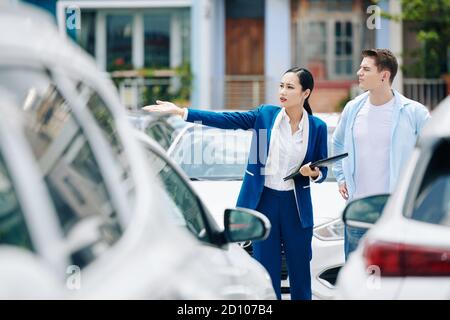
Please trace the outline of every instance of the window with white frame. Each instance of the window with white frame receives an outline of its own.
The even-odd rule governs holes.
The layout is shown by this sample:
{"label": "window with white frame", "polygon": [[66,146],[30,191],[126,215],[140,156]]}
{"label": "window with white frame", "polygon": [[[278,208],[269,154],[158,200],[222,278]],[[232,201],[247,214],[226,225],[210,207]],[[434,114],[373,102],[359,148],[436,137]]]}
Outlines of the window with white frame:
{"label": "window with white frame", "polygon": [[353,45],[353,26],[352,22],[348,21],[335,21],[334,27],[335,35],[334,33],[335,56],[335,60],[334,71],[337,76],[346,75],[353,75],[353,54],[354,50]]}
{"label": "window with white frame", "polygon": [[361,42],[358,33],[359,26],[354,17],[347,19],[340,19],[336,18],[328,20],[312,19],[307,19],[298,24],[298,30],[299,38],[296,39],[297,43],[296,63],[312,70],[319,78],[332,80],[335,79],[348,79],[353,78],[356,71],[357,60],[360,54]]}
{"label": "window with white frame", "polygon": [[295,44],[294,63],[305,67],[312,71],[318,80],[339,80],[354,79],[359,62],[361,49],[362,45],[361,28],[363,21],[363,15],[362,11],[353,9],[352,0],[344,1],[332,1],[308,0],[307,12],[302,12],[294,22],[295,30]]}
{"label": "window with white frame", "polygon": [[95,45],[96,35],[95,31],[96,17],[96,11],[81,11],[81,25],[80,32],[75,32],[75,39],[77,43],[91,55],[95,57]]}
{"label": "window with white frame", "polygon": [[90,8],[81,8],[81,29],[74,32],[67,31],[81,47],[96,58],[99,65],[107,71],[138,69],[142,68],[165,69],[177,67],[190,60],[191,25],[190,18],[190,7],[179,7],[177,8],[156,8],[115,10],[103,8],[94,9]]}
{"label": "window with white frame", "polygon": [[328,38],[328,32],[327,23],[324,21],[313,21],[304,24],[304,29],[302,30],[302,36],[301,47],[299,50],[301,61],[300,65],[304,65],[309,69],[314,70],[316,75],[320,78],[328,77],[326,68],[327,64]]}
{"label": "window with white frame", "polygon": [[190,16],[188,8],[175,8],[171,9],[156,9],[144,13],[144,66],[150,68],[168,68],[178,66],[184,61],[189,61],[190,43]]}
{"label": "window with white frame", "polygon": [[159,67],[168,68],[170,65],[170,16],[167,12],[166,14],[144,14],[144,65],[150,67]]}
{"label": "window with white frame", "polygon": [[107,25],[107,42],[106,52],[107,70],[110,71],[128,69],[132,69],[132,45],[133,19],[132,15],[118,14],[107,15],[106,23]]}

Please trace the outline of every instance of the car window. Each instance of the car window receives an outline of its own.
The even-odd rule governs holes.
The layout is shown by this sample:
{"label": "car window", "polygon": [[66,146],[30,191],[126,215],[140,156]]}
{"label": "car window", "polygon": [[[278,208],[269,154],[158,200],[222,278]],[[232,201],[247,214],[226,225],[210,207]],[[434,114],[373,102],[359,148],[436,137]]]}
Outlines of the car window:
{"label": "car window", "polygon": [[426,171],[417,197],[415,200],[415,206],[411,218],[419,221],[446,226],[450,226],[450,163],[449,159],[450,149],[450,142],[444,140],[436,149],[433,155]]}
{"label": "car window", "polygon": [[177,129],[171,125],[168,119],[165,120],[168,121],[164,123],[164,129],[166,132],[166,137],[168,138],[169,142],[169,148],[171,144],[172,144],[179,133],[181,129]]}
{"label": "car window", "polygon": [[188,125],[188,122],[184,121],[181,116],[175,115],[171,115],[166,118],[167,123],[173,128],[175,134],[172,136],[172,140],[175,139],[176,135],[177,134],[186,126]]}
{"label": "car window", "polygon": [[72,259],[72,263],[82,268],[92,262],[120,238],[121,230],[116,213],[112,204],[98,164],[84,133],[72,113],[70,105],[59,92],[49,73],[44,70],[36,69],[0,68],[0,85],[6,88],[17,100],[18,105],[26,112],[26,124],[25,133],[41,171],[57,213],[59,222],[65,238],[65,245]]}
{"label": "car window", "polygon": [[167,130],[165,130],[163,126],[159,123],[155,123],[150,125],[145,129],[146,134],[149,136],[157,142],[166,150],[169,148],[170,144],[169,140],[170,134]]}
{"label": "car window", "polygon": [[135,186],[130,174],[130,164],[126,155],[122,141],[118,133],[114,118],[111,112],[104,101],[97,92],[81,84],[77,84],[82,95],[89,97],[87,99],[87,105],[102,131],[112,147],[114,154],[114,158],[121,172],[121,178],[127,191],[127,197],[131,209],[134,206],[135,194]]}
{"label": "car window", "polygon": [[[177,144],[172,153],[172,157],[175,161],[186,173],[192,180],[242,180],[246,168],[251,145],[252,132],[240,130],[229,130],[193,127],[192,126],[183,136]],[[331,138],[335,128],[329,128],[328,133],[328,155],[331,155]],[[329,166],[326,182],[337,182]]]}
{"label": "car window", "polygon": [[166,118],[162,118],[158,123],[161,127],[165,137],[168,142],[168,146],[169,148],[171,143],[172,143],[176,136],[175,128],[170,125],[168,119]]}
{"label": "car window", "polygon": [[0,155],[0,245],[11,245],[34,251],[34,250],[29,232],[22,210],[14,189],[12,182],[1,154]]}
{"label": "car window", "polygon": [[172,156],[176,163],[180,165],[181,167],[191,179],[208,180],[242,180],[244,175],[250,150],[252,135],[251,131],[237,130],[226,130],[201,127],[191,127],[183,136],[180,141],[174,149]]}
{"label": "car window", "polygon": [[199,204],[197,197],[192,192],[183,180],[165,160],[147,148],[146,149],[146,153],[149,164],[152,170],[158,177],[167,193],[172,217],[177,224],[183,225],[201,241],[210,242],[203,215],[203,211]]}

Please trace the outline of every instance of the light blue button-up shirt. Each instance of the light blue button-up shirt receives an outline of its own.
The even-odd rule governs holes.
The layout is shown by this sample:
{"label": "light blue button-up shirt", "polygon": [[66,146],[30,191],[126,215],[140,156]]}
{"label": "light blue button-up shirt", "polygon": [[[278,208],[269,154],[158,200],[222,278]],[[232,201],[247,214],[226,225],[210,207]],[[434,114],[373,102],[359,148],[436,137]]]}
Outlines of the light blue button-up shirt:
{"label": "light blue button-up shirt", "polygon": [[[395,98],[392,123],[389,174],[389,189],[392,193],[400,174],[414,147],[419,133],[430,116],[429,112],[426,107],[419,103],[405,97],[398,92],[393,90]],[[336,162],[333,166],[333,173],[339,184],[346,183],[349,196],[349,201],[352,200],[355,190],[354,174],[355,172],[355,148],[353,128],[357,114],[370,96],[368,91],[347,103],[332,138],[333,155],[348,152],[349,156],[340,161]]]}

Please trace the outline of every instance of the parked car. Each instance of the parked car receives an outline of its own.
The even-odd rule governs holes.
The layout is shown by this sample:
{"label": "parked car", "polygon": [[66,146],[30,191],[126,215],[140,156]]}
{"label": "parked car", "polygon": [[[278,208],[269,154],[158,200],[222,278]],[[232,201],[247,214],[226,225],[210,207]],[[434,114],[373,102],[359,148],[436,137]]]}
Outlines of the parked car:
{"label": "parked car", "polygon": [[220,289],[221,296],[236,299],[276,299],[276,297],[269,274],[261,264],[249,256],[236,242],[265,239],[268,235],[270,230],[270,223],[267,217],[254,210],[230,208],[224,210],[223,231],[219,228],[206,207],[193,188],[187,176],[165,153],[159,145],[142,132],[135,131],[135,135],[146,150],[148,163],[159,182],[166,191],[166,195],[163,199],[165,206],[170,209],[174,223],[188,230],[197,241],[199,258],[203,255],[211,258],[210,272],[221,282]]}
{"label": "parked car", "polygon": [[90,298],[115,299],[220,299],[228,297],[221,294],[221,283],[211,271],[215,265],[212,257],[199,254],[197,243],[188,232],[176,227],[168,217],[169,211],[161,200],[165,193],[152,178],[143,150],[136,139],[113,84],[98,71],[94,61],[72,42],[61,38],[52,18],[42,11],[29,6],[17,4],[10,6],[2,3],[0,13],[0,29],[5,30],[0,39],[0,299]]}
{"label": "parked car", "polygon": [[337,299],[450,299],[450,97],[447,97],[433,113],[431,118],[422,131],[414,150],[392,195],[380,195],[356,200],[348,204],[344,212],[344,219],[346,224],[355,228],[369,229],[340,273],[338,279]]}
{"label": "parked car", "polygon": [[166,150],[168,149],[182,129],[187,124],[180,117],[176,116],[152,114],[144,111],[128,111],[128,118],[135,128],[146,133],[150,137],[156,141]]}
{"label": "parked car", "polygon": [[[223,212],[225,208],[234,206],[238,197],[249,154],[252,136],[252,131],[236,130],[226,130],[208,127],[197,124],[188,124],[181,132],[169,149],[168,154],[186,173],[191,180],[194,187],[222,229]],[[343,236],[343,224],[340,217],[345,204],[337,189],[336,181],[329,169],[327,180],[320,184],[311,183],[311,190],[315,225],[312,246],[313,257],[311,263],[311,270],[313,297],[319,299],[329,299],[333,297],[335,281],[340,268],[344,263]],[[338,120],[339,114],[315,114],[328,124],[328,139],[330,140]],[[287,280],[287,268],[283,254],[282,279]],[[287,293],[289,289],[288,283],[283,281],[282,292]],[[249,243],[244,244],[251,253],[251,248],[247,247]],[[328,143],[329,150],[332,144]]]}

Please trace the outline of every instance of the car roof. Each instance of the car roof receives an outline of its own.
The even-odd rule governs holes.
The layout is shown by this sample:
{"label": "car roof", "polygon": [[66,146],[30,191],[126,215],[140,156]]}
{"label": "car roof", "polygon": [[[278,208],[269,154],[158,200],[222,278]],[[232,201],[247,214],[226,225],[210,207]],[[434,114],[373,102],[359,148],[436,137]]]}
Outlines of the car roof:
{"label": "car roof", "polygon": [[23,61],[32,56],[32,58],[53,66],[64,65],[66,69],[75,69],[79,73],[99,73],[98,69],[93,59],[86,52],[73,42],[61,36],[58,31],[54,18],[49,14],[35,6],[22,3],[15,3],[3,2],[0,5],[0,30],[8,30],[8,32],[3,32],[0,38],[0,57],[6,57],[8,62],[18,59]]}
{"label": "car roof", "polygon": [[129,112],[131,111],[127,111],[127,116],[129,120],[140,122],[144,122],[147,124],[151,122],[155,121],[161,118],[163,118],[162,117],[146,112],[135,111]]}
{"label": "car roof", "polygon": [[313,113],[313,115],[320,119],[324,121],[328,127],[333,127],[333,128],[337,126],[339,119],[341,114],[336,112],[332,113]]}
{"label": "car roof", "polygon": [[439,140],[441,138],[450,138],[450,94],[431,112],[431,117],[426,124],[421,133],[418,143],[419,146]]}
{"label": "car roof", "polygon": [[153,113],[139,109],[135,110],[127,110],[127,114],[130,116],[141,117],[151,117],[155,118],[164,117],[168,115],[157,113]]}

